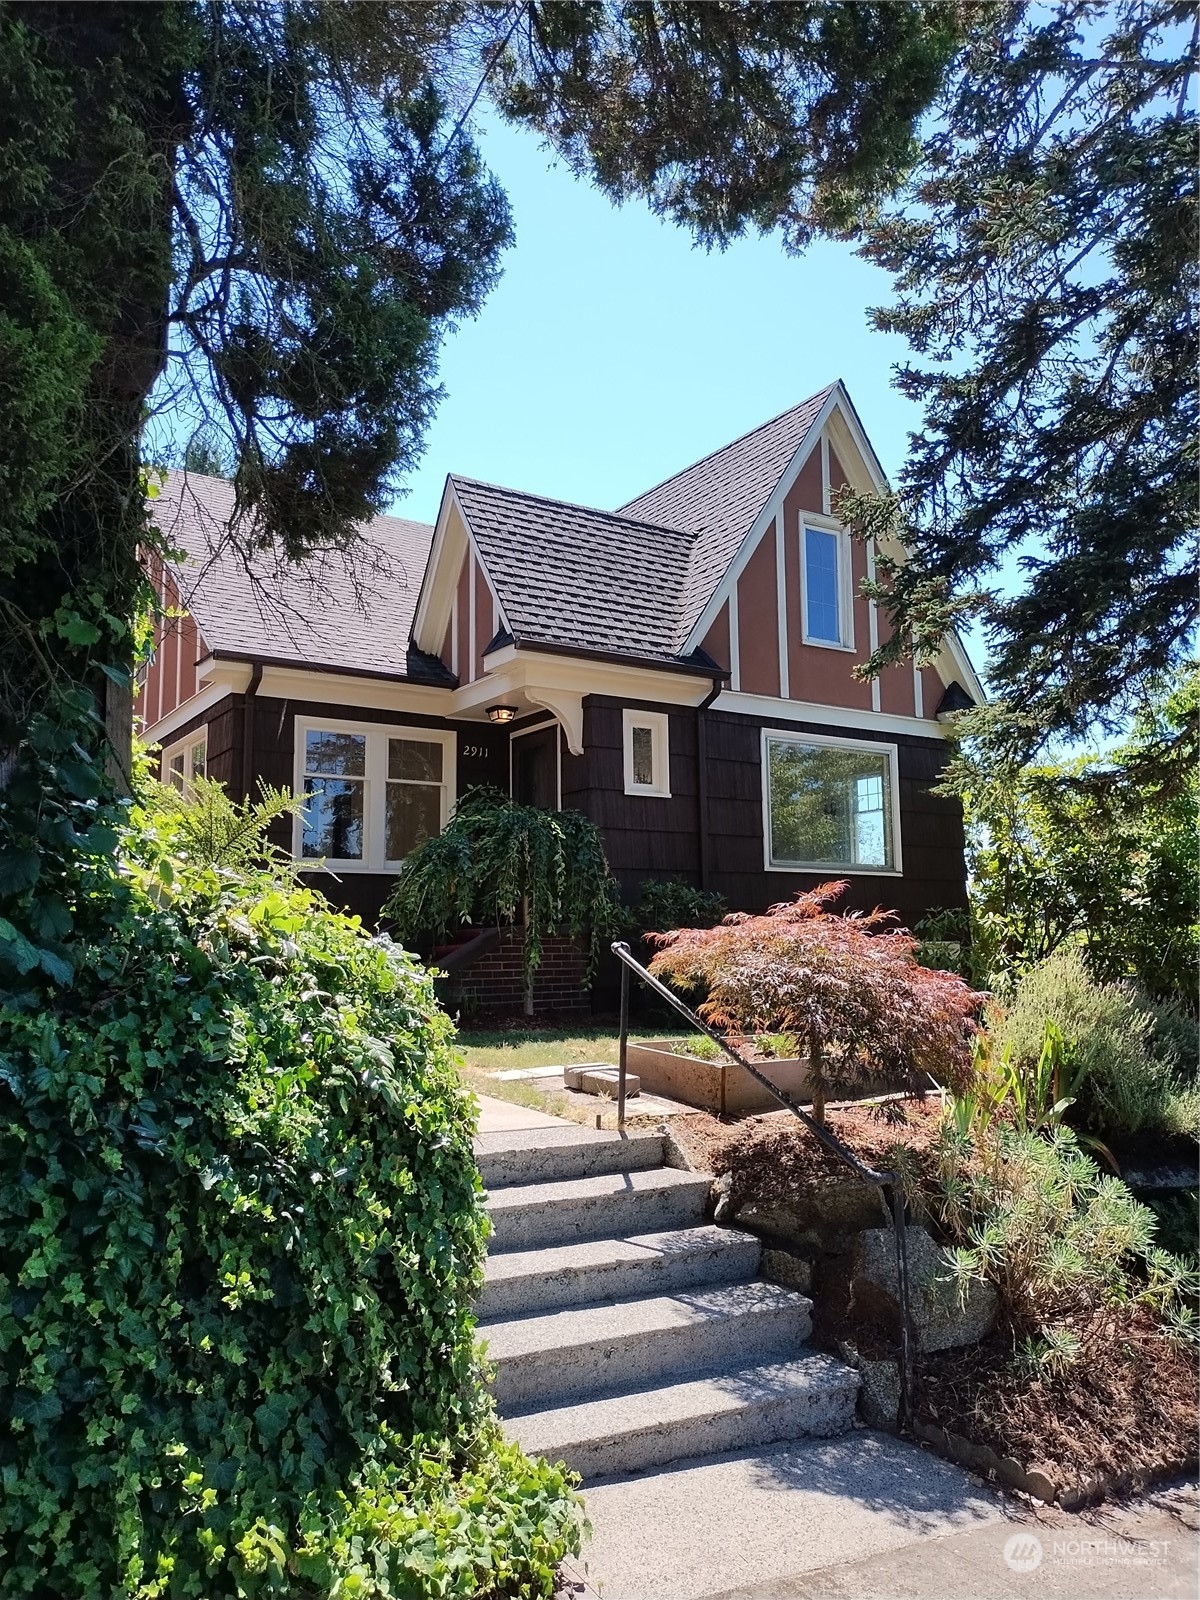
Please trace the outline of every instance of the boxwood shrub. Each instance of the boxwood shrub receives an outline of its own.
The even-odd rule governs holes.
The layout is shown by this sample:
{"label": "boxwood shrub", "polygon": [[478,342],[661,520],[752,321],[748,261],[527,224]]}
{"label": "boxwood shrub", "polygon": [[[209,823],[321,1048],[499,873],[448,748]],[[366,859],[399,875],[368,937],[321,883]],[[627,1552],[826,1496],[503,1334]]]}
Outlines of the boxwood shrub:
{"label": "boxwood shrub", "polygon": [[479,1375],[470,1307],[479,1282],[486,1227],[471,1149],[473,1107],[454,1070],[450,1028],[423,970],[399,948],[332,910],[319,895],[266,869],[232,870],[176,859],[152,831],[128,840],[120,879],[94,882],[107,931],[79,953],[72,985],[9,994],[0,1024],[0,1595],[30,1597],[400,1596],[551,1593],[556,1563],[580,1542],[580,1504],[568,1476],[501,1440]]}

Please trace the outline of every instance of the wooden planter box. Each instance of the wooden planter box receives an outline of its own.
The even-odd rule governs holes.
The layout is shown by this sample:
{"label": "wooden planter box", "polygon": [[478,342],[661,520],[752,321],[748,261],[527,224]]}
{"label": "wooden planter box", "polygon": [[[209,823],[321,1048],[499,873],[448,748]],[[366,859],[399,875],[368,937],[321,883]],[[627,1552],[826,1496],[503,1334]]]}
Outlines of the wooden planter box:
{"label": "wooden planter box", "polygon": [[[627,1050],[627,1070],[638,1075],[642,1093],[658,1094],[722,1116],[754,1111],[778,1109],[778,1102],[737,1063],[707,1060],[673,1051],[671,1040],[629,1042]],[[807,1059],[785,1058],[755,1062],[755,1066],[776,1085],[798,1099],[809,1099]]]}

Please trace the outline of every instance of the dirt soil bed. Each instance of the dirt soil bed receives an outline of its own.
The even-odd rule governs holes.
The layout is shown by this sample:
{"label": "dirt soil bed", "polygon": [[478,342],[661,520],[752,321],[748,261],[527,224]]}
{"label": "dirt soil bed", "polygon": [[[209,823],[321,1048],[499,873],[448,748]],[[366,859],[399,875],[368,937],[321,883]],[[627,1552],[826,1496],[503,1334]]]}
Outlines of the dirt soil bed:
{"label": "dirt soil bed", "polygon": [[1106,1310],[1068,1322],[1084,1343],[1083,1358],[1060,1376],[1031,1378],[1017,1368],[1011,1333],[999,1331],[972,1348],[924,1355],[918,1359],[915,1404],[917,1418],[1017,1459],[1025,1468],[1040,1466],[1061,1483],[1126,1474],[1162,1475],[1196,1459],[1198,1380],[1193,1352],[1166,1337],[1145,1311],[1135,1307]]}
{"label": "dirt soil bed", "polygon": [[[852,1170],[789,1112],[779,1110],[727,1124],[704,1112],[673,1118],[671,1130],[695,1166],[720,1176],[732,1173],[734,1202],[768,1206],[785,1200],[792,1194],[848,1180]],[[942,1109],[938,1096],[932,1095],[919,1099],[892,1100],[879,1104],[827,1108],[827,1126],[860,1160],[880,1170],[890,1167],[899,1146],[906,1146],[916,1157],[928,1146]]]}

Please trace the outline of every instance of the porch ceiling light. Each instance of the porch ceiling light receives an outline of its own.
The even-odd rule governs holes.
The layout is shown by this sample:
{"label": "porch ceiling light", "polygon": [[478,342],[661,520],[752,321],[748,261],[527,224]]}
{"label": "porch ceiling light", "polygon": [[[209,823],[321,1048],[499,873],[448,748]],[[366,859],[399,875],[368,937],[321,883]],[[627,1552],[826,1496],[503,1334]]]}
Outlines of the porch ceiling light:
{"label": "porch ceiling light", "polygon": [[510,705],[495,705],[487,708],[487,715],[492,724],[503,725],[512,722],[517,716],[517,707]]}

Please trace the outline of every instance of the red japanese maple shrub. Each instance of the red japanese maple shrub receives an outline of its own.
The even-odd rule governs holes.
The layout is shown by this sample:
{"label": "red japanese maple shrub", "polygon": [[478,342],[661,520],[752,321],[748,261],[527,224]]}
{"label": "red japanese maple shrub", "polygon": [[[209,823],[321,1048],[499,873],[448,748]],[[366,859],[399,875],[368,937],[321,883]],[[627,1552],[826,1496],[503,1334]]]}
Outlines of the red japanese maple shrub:
{"label": "red japanese maple shrub", "polygon": [[840,881],[823,884],[771,908],[765,915],[731,914],[714,928],[681,930],[651,936],[660,947],[649,970],[679,988],[704,987],[707,996],[699,1011],[710,1024],[734,1040],[765,1032],[793,1033],[808,1054],[814,1118],[822,1122],[830,1084],[868,1084],[873,1080],[898,1080],[915,1088],[928,1087],[927,1073],[941,1083],[959,1087],[969,1072],[974,1019],[983,999],[956,975],[921,967],[913,957],[917,942],[887,911],[833,913],[827,909],[849,886]]}

